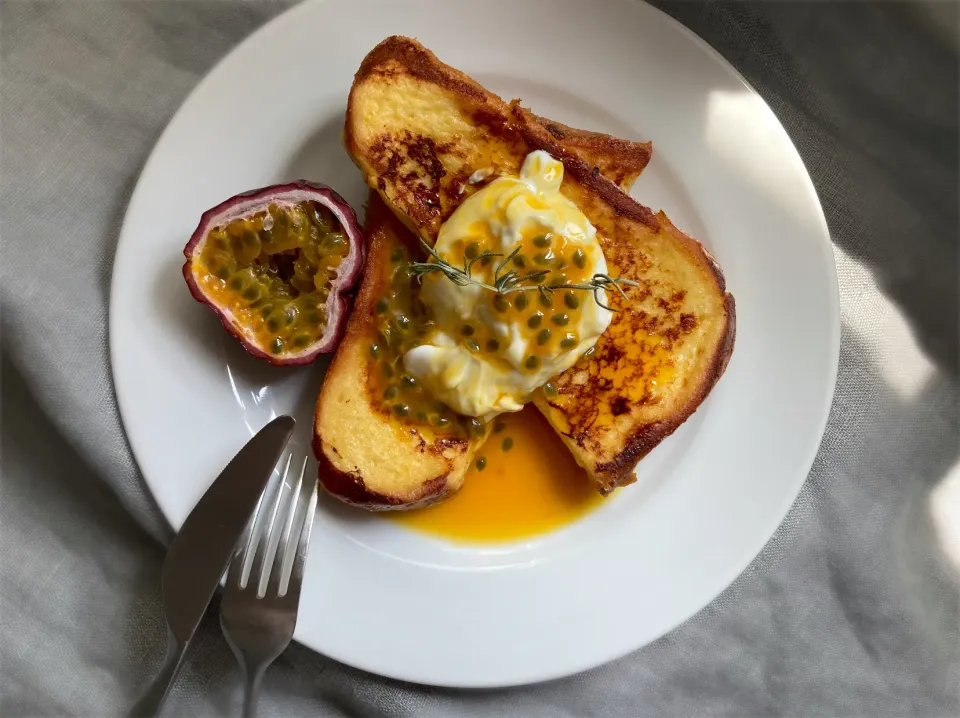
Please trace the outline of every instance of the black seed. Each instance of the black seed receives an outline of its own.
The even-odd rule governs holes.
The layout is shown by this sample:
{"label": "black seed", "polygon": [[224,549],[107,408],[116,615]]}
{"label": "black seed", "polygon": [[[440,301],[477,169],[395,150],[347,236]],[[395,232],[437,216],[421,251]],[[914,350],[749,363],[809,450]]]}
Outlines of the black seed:
{"label": "black seed", "polygon": [[380,352],[380,347],[376,344],[372,344],[370,347],[370,351],[371,357],[375,360],[379,358]]}
{"label": "black seed", "polygon": [[217,270],[216,275],[219,279],[223,279],[223,280],[227,279],[230,275],[229,268],[223,267]]}
{"label": "black seed", "polygon": [[495,433],[499,433],[506,427],[506,423],[501,419],[497,419],[494,423],[493,430]]}
{"label": "black seed", "polygon": [[240,276],[235,276],[229,281],[228,286],[235,291],[239,291],[243,286],[243,280]]}
{"label": "black seed", "polygon": [[579,299],[575,293],[569,291],[564,294],[564,304],[571,309],[577,309],[580,303]]}
{"label": "black seed", "polygon": [[553,397],[557,396],[558,392],[554,384],[549,382],[543,386],[544,394],[549,397]]}
{"label": "black seed", "polygon": [[395,372],[393,368],[390,364],[384,363],[381,370],[384,377],[389,379],[393,377]]}
{"label": "black seed", "polygon": [[558,326],[566,326],[569,321],[569,316],[564,313],[560,314],[556,314],[551,317],[551,322]]}
{"label": "black seed", "polygon": [[551,238],[547,235],[537,235],[532,241],[533,245],[539,248],[545,248],[551,245]]}
{"label": "black seed", "polygon": [[485,457],[480,457],[476,459],[475,466],[478,471],[483,471],[486,466],[486,461]]}
{"label": "black seed", "polygon": [[316,311],[311,311],[307,316],[308,321],[313,324],[319,324],[322,320],[322,316],[320,312]]}
{"label": "black seed", "polygon": [[473,326],[466,324],[461,327],[460,332],[462,336],[468,337],[474,335],[474,330]]}
{"label": "black seed", "polygon": [[443,402],[437,401],[434,405],[434,411],[439,412],[445,412],[447,408],[445,404]]}
{"label": "black seed", "polygon": [[377,302],[375,306],[375,312],[378,314],[382,314],[386,312],[389,307],[389,302],[384,298],[380,298]]}
{"label": "black seed", "polygon": [[260,295],[260,288],[256,286],[252,286],[243,291],[243,298],[249,301],[253,301],[257,299]]}
{"label": "black seed", "polygon": [[293,342],[294,346],[298,347],[302,347],[306,346],[309,342],[309,336],[305,334],[298,334],[293,337]]}
{"label": "black seed", "polygon": [[481,266],[488,266],[492,263],[493,257],[489,256],[487,256],[482,258],[479,262]]}
{"label": "black seed", "polygon": [[413,388],[417,386],[417,381],[415,377],[408,375],[404,375],[401,379],[401,384],[406,388]]}
{"label": "black seed", "polygon": [[548,264],[552,257],[548,256],[548,253],[539,253],[534,256],[533,261],[537,264],[543,265]]}
{"label": "black seed", "polygon": [[540,347],[544,345],[550,340],[552,333],[550,329],[542,329],[538,334],[537,339],[537,343]]}
{"label": "black seed", "polygon": [[472,339],[466,341],[466,345],[471,351],[476,352],[480,352],[480,348],[479,343]]}
{"label": "black seed", "polygon": [[422,410],[418,410],[416,413],[416,418],[418,422],[425,423],[428,421],[428,416],[426,412]]}
{"label": "black seed", "polygon": [[396,317],[395,322],[398,329],[405,332],[410,328],[411,320],[406,316],[401,314]]}
{"label": "black seed", "polygon": [[525,361],[524,366],[528,369],[532,370],[538,368],[540,364],[540,360],[535,355],[529,355]]}
{"label": "black seed", "polygon": [[383,398],[388,401],[393,399],[397,396],[399,389],[395,386],[392,385],[387,387],[383,394]]}
{"label": "black seed", "polygon": [[552,307],[553,303],[552,294],[544,291],[540,293],[539,298],[539,302],[542,306],[547,307]]}
{"label": "black seed", "polygon": [[509,301],[506,297],[501,294],[495,294],[492,301],[495,309],[500,312],[506,312],[510,305]]}
{"label": "black seed", "polygon": [[523,268],[526,264],[526,258],[521,254],[516,254],[512,260],[514,265],[519,268]]}
{"label": "black seed", "polygon": [[567,334],[564,338],[560,343],[561,348],[569,350],[575,347],[577,343],[577,337],[572,334]]}
{"label": "black seed", "polygon": [[514,301],[514,305],[517,309],[522,311],[524,309],[528,306],[528,300],[526,294],[521,292]]}
{"label": "black seed", "polygon": [[267,304],[261,309],[260,314],[261,318],[266,319],[270,314],[273,310],[273,305]]}
{"label": "black seed", "polygon": [[478,435],[482,435],[484,432],[484,427],[482,422],[475,418],[470,418],[467,423],[470,430],[473,434]]}
{"label": "black seed", "polygon": [[395,262],[399,262],[405,258],[405,251],[401,248],[397,248],[392,252],[390,257],[391,261]]}
{"label": "black seed", "polygon": [[586,263],[586,258],[585,254],[582,249],[577,249],[572,255],[572,261],[578,268],[583,269]]}
{"label": "black seed", "polygon": [[276,354],[280,353],[283,349],[284,342],[280,337],[276,337],[271,341],[270,348],[272,353]]}
{"label": "black seed", "polygon": [[477,242],[470,242],[466,247],[464,251],[465,257],[468,259],[473,259],[480,255],[480,244]]}
{"label": "black seed", "polygon": [[429,421],[434,425],[440,427],[448,425],[450,420],[448,418],[438,415],[433,415]]}
{"label": "black seed", "polygon": [[278,319],[274,317],[270,317],[266,323],[268,330],[272,332],[276,332],[280,328],[280,324]]}
{"label": "black seed", "polygon": [[488,339],[485,344],[485,348],[487,352],[497,352],[500,347],[499,341],[495,339]]}
{"label": "black seed", "polygon": [[409,406],[405,404],[396,404],[393,406],[393,410],[396,415],[402,417],[406,417],[409,413]]}
{"label": "black seed", "polygon": [[509,452],[512,448],[514,443],[513,438],[507,437],[503,439],[501,446],[504,452]]}
{"label": "black seed", "polygon": [[538,311],[531,316],[527,322],[529,328],[536,329],[541,325],[543,317],[542,313]]}

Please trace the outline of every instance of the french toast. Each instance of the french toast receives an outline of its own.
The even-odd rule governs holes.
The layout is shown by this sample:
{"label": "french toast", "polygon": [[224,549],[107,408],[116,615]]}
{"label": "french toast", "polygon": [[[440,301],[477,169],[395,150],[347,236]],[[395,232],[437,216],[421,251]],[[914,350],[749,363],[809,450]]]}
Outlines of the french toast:
{"label": "french toast", "polygon": [[[576,205],[595,227],[611,275],[634,281],[638,286],[624,287],[625,297],[608,290],[606,300],[617,313],[593,350],[535,394],[534,401],[603,494],[634,480],[635,464],[695,411],[724,372],[735,342],[735,307],[718,264],[702,246],[673,226],[663,213],[656,214],[621,191],[598,165],[564,146],[568,131],[538,118],[515,101],[509,104],[437,58],[413,39],[392,36],[373,49],[362,62],[350,93],[345,130],[346,147],[370,186],[376,189],[396,215],[428,244],[434,244],[441,225],[481,183],[470,180],[517,174],[527,154],[541,149],[562,162],[565,175],[559,191]],[[634,166],[647,164],[636,148],[610,160],[628,176]]]}
{"label": "french toast", "polygon": [[[416,416],[396,417],[387,401],[380,399],[386,389],[379,374],[390,347],[383,346],[382,329],[397,330],[397,325],[386,320],[391,310],[377,303],[395,293],[402,314],[413,317],[418,285],[401,276],[408,257],[421,258],[417,239],[386,206],[378,194],[371,189],[365,220],[367,256],[361,287],[343,339],[328,370],[318,400],[315,418],[314,451],[320,464],[319,482],[330,494],[346,502],[372,510],[411,509],[440,500],[459,489],[475,453],[486,438],[486,431],[480,431],[449,416],[450,422],[441,427],[434,426],[432,408],[425,424],[416,420]],[[565,146],[628,190],[646,163],[646,159],[621,166],[614,161],[620,155],[649,158],[649,145],[629,142],[564,126],[542,118],[535,119],[553,132],[565,134]],[[390,288],[394,278],[406,284],[412,294]],[[371,348],[377,346],[378,357],[372,356]]]}

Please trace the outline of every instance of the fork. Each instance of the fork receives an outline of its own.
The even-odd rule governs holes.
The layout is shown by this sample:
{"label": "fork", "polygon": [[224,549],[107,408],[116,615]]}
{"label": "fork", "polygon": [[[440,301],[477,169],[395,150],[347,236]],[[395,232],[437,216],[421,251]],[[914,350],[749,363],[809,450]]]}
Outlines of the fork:
{"label": "fork", "polygon": [[[304,568],[317,501],[317,481],[304,482],[307,458],[303,462],[299,477],[283,512],[281,512],[290,466],[289,456],[268,516],[260,521],[261,509],[266,501],[266,491],[250,523],[246,541],[241,541],[231,561],[220,609],[220,619],[222,631],[245,673],[243,718],[254,718],[261,682],[265,671],[288,645],[292,638],[296,622]],[[244,570],[249,562],[248,575]],[[252,564],[247,560],[253,554]],[[295,535],[295,545],[290,544]]]}

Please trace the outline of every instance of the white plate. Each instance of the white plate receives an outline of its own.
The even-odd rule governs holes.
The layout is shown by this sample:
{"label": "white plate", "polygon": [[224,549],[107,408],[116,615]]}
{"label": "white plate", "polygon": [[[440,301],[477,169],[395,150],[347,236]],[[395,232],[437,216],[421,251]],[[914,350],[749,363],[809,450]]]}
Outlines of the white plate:
{"label": "white plate", "polygon": [[683,27],[649,6],[627,1],[555,1],[493,0],[473,3],[333,1],[306,3],[276,19],[235,49],[193,92],[160,139],[131,198],[116,257],[110,315],[111,359],[122,418],[143,474],[167,519],[176,528],[231,454],[274,414],[291,412],[301,421],[294,452],[307,455],[310,415],[323,369],[276,370],[249,357],[190,296],[180,274],[181,251],[203,210],[242,190],[300,177],[328,182],[361,208],[365,189],[340,143],[347,89],[364,54],[388,34],[414,35],[446,61],[508,98],[519,96],[538,113],[577,126],[655,142],[654,158],[632,193],[645,204],[662,209],[717,256],[737,302],[738,341],[728,371],[698,413],[639,465],[639,483],[575,525],[541,538],[492,548],[470,548],[411,533],[383,519],[325,502],[316,522],[296,636],[300,642],[351,665],[400,679],[449,686],[507,686],[563,676],[614,659],[659,637],[702,608],[737,576],[767,541],[794,499],[812,463],[828,413],[838,362],[839,326],[837,283],[828,231],[811,182],[788,137],[768,107],[718,55]]}

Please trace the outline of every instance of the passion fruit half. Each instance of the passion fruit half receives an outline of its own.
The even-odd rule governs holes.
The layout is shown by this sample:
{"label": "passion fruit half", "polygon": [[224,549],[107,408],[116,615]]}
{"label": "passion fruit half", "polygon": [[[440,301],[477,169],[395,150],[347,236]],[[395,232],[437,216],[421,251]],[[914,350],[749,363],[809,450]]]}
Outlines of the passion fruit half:
{"label": "passion fruit half", "polygon": [[354,211],[339,194],[326,185],[302,181],[270,186],[237,195],[205,212],[184,250],[183,275],[194,298],[212,308],[225,328],[241,342],[248,352],[275,365],[299,365],[312,363],[319,354],[334,351],[344,329],[350,301],[344,293],[353,287],[361,274],[364,258],[364,239]]}

